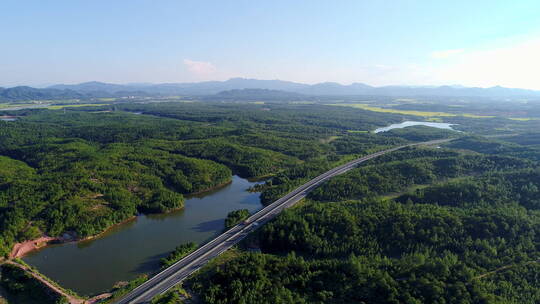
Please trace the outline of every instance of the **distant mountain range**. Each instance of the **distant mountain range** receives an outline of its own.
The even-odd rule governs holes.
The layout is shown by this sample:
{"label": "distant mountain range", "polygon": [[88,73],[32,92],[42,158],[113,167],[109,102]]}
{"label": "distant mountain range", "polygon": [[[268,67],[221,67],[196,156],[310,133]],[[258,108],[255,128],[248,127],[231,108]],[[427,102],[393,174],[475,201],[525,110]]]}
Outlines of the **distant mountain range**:
{"label": "distant mountain range", "polygon": [[[279,80],[264,80],[237,78],[233,78],[225,81],[211,81],[192,83],[134,84],[116,84],[97,82],[91,82],[69,85],[62,84],[54,85],[44,89],[37,89],[29,87],[0,88],[0,100],[6,101],[15,100],[90,98],[95,97],[148,96],[207,96],[222,93],[216,97],[227,99],[238,97],[256,98],[259,93],[276,98],[282,95],[288,98],[299,98],[303,95],[310,96],[350,96],[359,95],[382,96],[398,96],[402,97],[413,96],[477,97],[499,98],[540,97],[540,91],[506,88],[498,86],[489,88],[484,88],[453,86],[424,87],[410,86],[389,86],[375,87],[360,83],[355,83],[348,85],[330,82],[320,83],[312,85]],[[263,91],[254,91],[249,89],[271,90],[273,92]],[[248,89],[244,92],[237,91]]]}
{"label": "distant mountain range", "polygon": [[209,95],[229,90],[252,89],[278,90],[307,95],[368,95],[391,96],[464,96],[499,97],[513,97],[540,96],[540,91],[505,88],[499,86],[488,88],[482,88],[455,86],[421,87],[413,86],[389,86],[375,87],[360,83],[355,83],[347,85],[331,82],[318,83],[312,85],[279,80],[263,80],[239,78],[233,78],[225,81],[212,81],[193,83],[138,84],[121,85],[96,82],[90,82],[73,85],[55,85],[48,88],[57,89],[68,89],[86,93],[99,91],[113,93],[121,91],[143,91],[151,94],[172,95]]}
{"label": "distant mountain range", "polygon": [[28,101],[29,100],[57,100],[80,99],[107,97],[141,96],[140,97],[156,95],[141,91],[123,91],[121,90],[113,92],[99,91],[82,91],[70,89],[42,88],[34,88],[26,86],[19,86],[11,88],[0,88],[0,102]]}
{"label": "distant mountain range", "polygon": [[213,95],[202,96],[198,97],[204,100],[213,101],[304,101],[314,99],[314,97],[298,93],[291,92],[279,90],[261,89],[234,89],[232,90],[223,91]]}
{"label": "distant mountain range", "polygon": [[40,89],[24,86],[20,86],[12,88],[0,88],[0,101],[7,101],[30,100],[53,99],[66,99],[81,98],[82,94],[76,92],[71,90],[49,89]]}

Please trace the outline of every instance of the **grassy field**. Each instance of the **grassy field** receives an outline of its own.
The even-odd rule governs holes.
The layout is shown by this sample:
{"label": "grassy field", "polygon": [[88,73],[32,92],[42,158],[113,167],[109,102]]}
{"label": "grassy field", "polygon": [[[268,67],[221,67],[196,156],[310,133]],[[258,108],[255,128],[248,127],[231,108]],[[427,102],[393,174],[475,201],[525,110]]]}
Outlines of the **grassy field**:
{"label": "grassy field", "polygon": [[111,104],[69,104],[67,105],[52,105],[47,107],[47,109],[55,110],[72,107],[78,107],[97,106],[106,106]]}
{"label": "grassy field", "polygon": [[18,107],[33,106],[37,104],[31,103],[18,104],[10,103],[0,103],[0,109],[7,108]]}
{"label": "grassy field", "polygon": [[396,109],[384,108],[372,106],[365,104],[327,104],[333,106],[343,106],[357,108],[370,111],[386,113],[408,115],[424,117],[429,117],[435,119],[438,117],[453,117],[460,116],[470,118],[492,118],[496,116],[483,116],[472,114],[465,113],[463,114],[457,114],[442,112],[419,111],[411,110],[400,110]]}
{"label": "grassy field", "polygon": [[451,117],[458,116],[455,114],[440,112],[426,112],[422,111],[402,110],[391,109],[372,106],[365,104],[327,104],[334,106],[343,106],[357,108],[370,111],[387,113],[398,114],[418,116],[429,117]]}
{"label": "grassy field", "polygon": [[451,178],[447,178],[436,181],[430,184],[418,184],[412,185],[406,189],[402,191],[381,195],[379,196],[381,199],[388,200],[392,200],[397,198],[400,196],[408,193],[413,194],[418,190],[421,190],[425,188],[446,183],[455,182],[461,181],[471,177],[471,175],[466,175],[468,176],[463,176]]}
{"label": "grassy field", "polygon": [[469,118],[494,118],[497,116],[485,116],[472,114],[466,113],[464,114],[459,114],[459,116],[461,116]]}
{"label": "grassy field", "polygon": [[97,104],[81,103],[77,103],[57,105],[53,104],[56,102],[68,103],[72,101],[49,101],[45,103],[34,102],[22,103],[0,103],[0,109],[13,108],[23,108],[28,107],[41,106],[48,109],[55,110],[61,109],[69,107],[77,107],[96,106],[100,106],[111,105],[109,104],[105,104],[101,103]]}

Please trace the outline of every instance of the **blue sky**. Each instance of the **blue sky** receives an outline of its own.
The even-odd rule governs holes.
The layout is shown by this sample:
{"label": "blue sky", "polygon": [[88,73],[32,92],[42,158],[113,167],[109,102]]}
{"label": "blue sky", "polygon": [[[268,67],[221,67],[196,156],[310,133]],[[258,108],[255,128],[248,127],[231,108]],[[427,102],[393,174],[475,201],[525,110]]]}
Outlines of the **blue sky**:
{"label": "blue sky", "polygon": [[118,83],[141,82],[184,82],[227,79],[233,77],[288,80],[309,83],[332,81],[343,83],[362,82],[374,85],[406,84],[412,85],[461,84],[471,86],[489,86],[496,85],[540,89],[540,55],[540,1],[400,1],[344,1],[245,1],[117,0],[113,1],[35,0],[1,0],[0,8],[0,86],[29,85],[43,85],[55,83],[75,83],[94,80]]}

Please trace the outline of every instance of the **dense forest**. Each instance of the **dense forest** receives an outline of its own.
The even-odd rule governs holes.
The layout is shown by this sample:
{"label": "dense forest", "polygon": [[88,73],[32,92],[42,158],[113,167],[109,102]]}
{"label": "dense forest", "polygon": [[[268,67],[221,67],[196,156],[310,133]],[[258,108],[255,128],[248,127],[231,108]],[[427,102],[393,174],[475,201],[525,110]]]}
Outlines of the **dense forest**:
{"label": "dense forest", "polygon": [[241,210],[230,211],[225,219],[225,230],[228,230],[242,221],[246,220],[250,215],[249,210],[245,209],[239,209]]}
{"label": "dense forest", "polygon": [[[14,243],[45,235],[60,236],[67,232],[79,238],[95,235],[115,224],[141,213],[164,212],[183,207],[184,195],[205,191],[229,182],[233,174],[248,178],[264,178],[268,180],[250,190],[261,191],[262,204],[267,204],[319,174],[355,158],[398,145],[441,138],[457,138],[439,147],[409,147],[373,160],[329,181],[311,193],[305,201],[262,227],[243,244],[258,245],[262,254],[235,250],[210,264],[185,284],[205,303],[535,303],[540,301],[538,280],[540,195],[540,147],[536,135],[524,134],[501,138],[489,138],[425,127],[413,127],[376,134],[369,132],[376,128],[412,118],[405,115],[374,112],[353,108],[309,104],[197,103],[128,103],[109,106],[69,108],[64,111],[38,109],[17,111],[18,120],[0,123],[0,254],[7,255]],[[166,266],[192,251],[195,244],[185,244],[177,247],[161,264]],[[470,118],[471,124],[482,132],[501,122]],[[158,299],[156,303],[179,303],[182,297],[176,292]],[[249,215],[239,210],[228,217],[228,227]],[[117,290],[117,297],[130,289],[126,287]]]}
{"label": "dense forest", "polygon": [[[72,108],[62,111],[40,109],[5,112],[19,116],[18,121],[0,122],[0,255],[7,255],[13,243],[36,238],[43,235],[59,237],[67,233],[78,238],[96,235],[114,224],[128,219],[140,213],[165,212],[183,207],[183,196],[208,190],[229,182],[233,173],[250,179],[287,172],[299,174],[324,162],[327,167],[352,155],[360,155],[379,148],[407,141],[399,136],[392,137],[348,132],[352,130],[369,130],[399,120],[396,116],[382,113],[375,115],[363,110],[353,110],[330,106],[188,103],[169,103],[127,104]],[[340,119],[329,118],[328,113]]]}
{"label": "dense forest", "polygon": [[180,260],[195,250],[198,246],[197,244],[193,242],[189,242],[189,243],[182,244],[178,246],[171,252],[170,252],[168,256],[160,260],[161,267],[162,269],[166,268],[171,265]]}
{"label": "dense forest", "polygon": [[[439,148],[410,148],[380,157],[328,182],[313,192],[305,203],[284,212],[275,220],[262,227],[248,242],[259,244],[262,254],[239,251],[219,259],[187,283],[206,303],[538,303],[540,299],[539,271],[540,247],[540,170],[536,161],[540,148],[475,137],[464,137]],[[265,191],[273,191],[274,182],[270,181]]]}

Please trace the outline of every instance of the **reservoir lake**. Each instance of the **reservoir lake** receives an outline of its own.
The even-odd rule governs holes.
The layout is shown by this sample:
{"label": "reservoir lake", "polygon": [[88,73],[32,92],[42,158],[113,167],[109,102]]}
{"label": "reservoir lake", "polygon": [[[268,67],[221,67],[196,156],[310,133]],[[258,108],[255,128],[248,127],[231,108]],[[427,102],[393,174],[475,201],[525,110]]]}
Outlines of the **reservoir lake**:
{"label": "reservoir lake", "polygon": [[247,209],[252,213],[261,209],[260,194],[248,192],[248,187],[258,184],[234,175],[231,183],[221,188],[193,197],[187,197],[183,209],[166,214],[148,215],[141,215],[132,220],[114,227],[93,240],[53,245],[31,253],[22,260],[35,267],[41,272],[67,288],[71,289],[82,295],[93,295],[110,290],[116,282],[131,280],[142,274],[155,272],[160,269],[159,260],[164,257],[178,245],[188,242],[204,243],[222,232],[226,215],[232,210]]}

